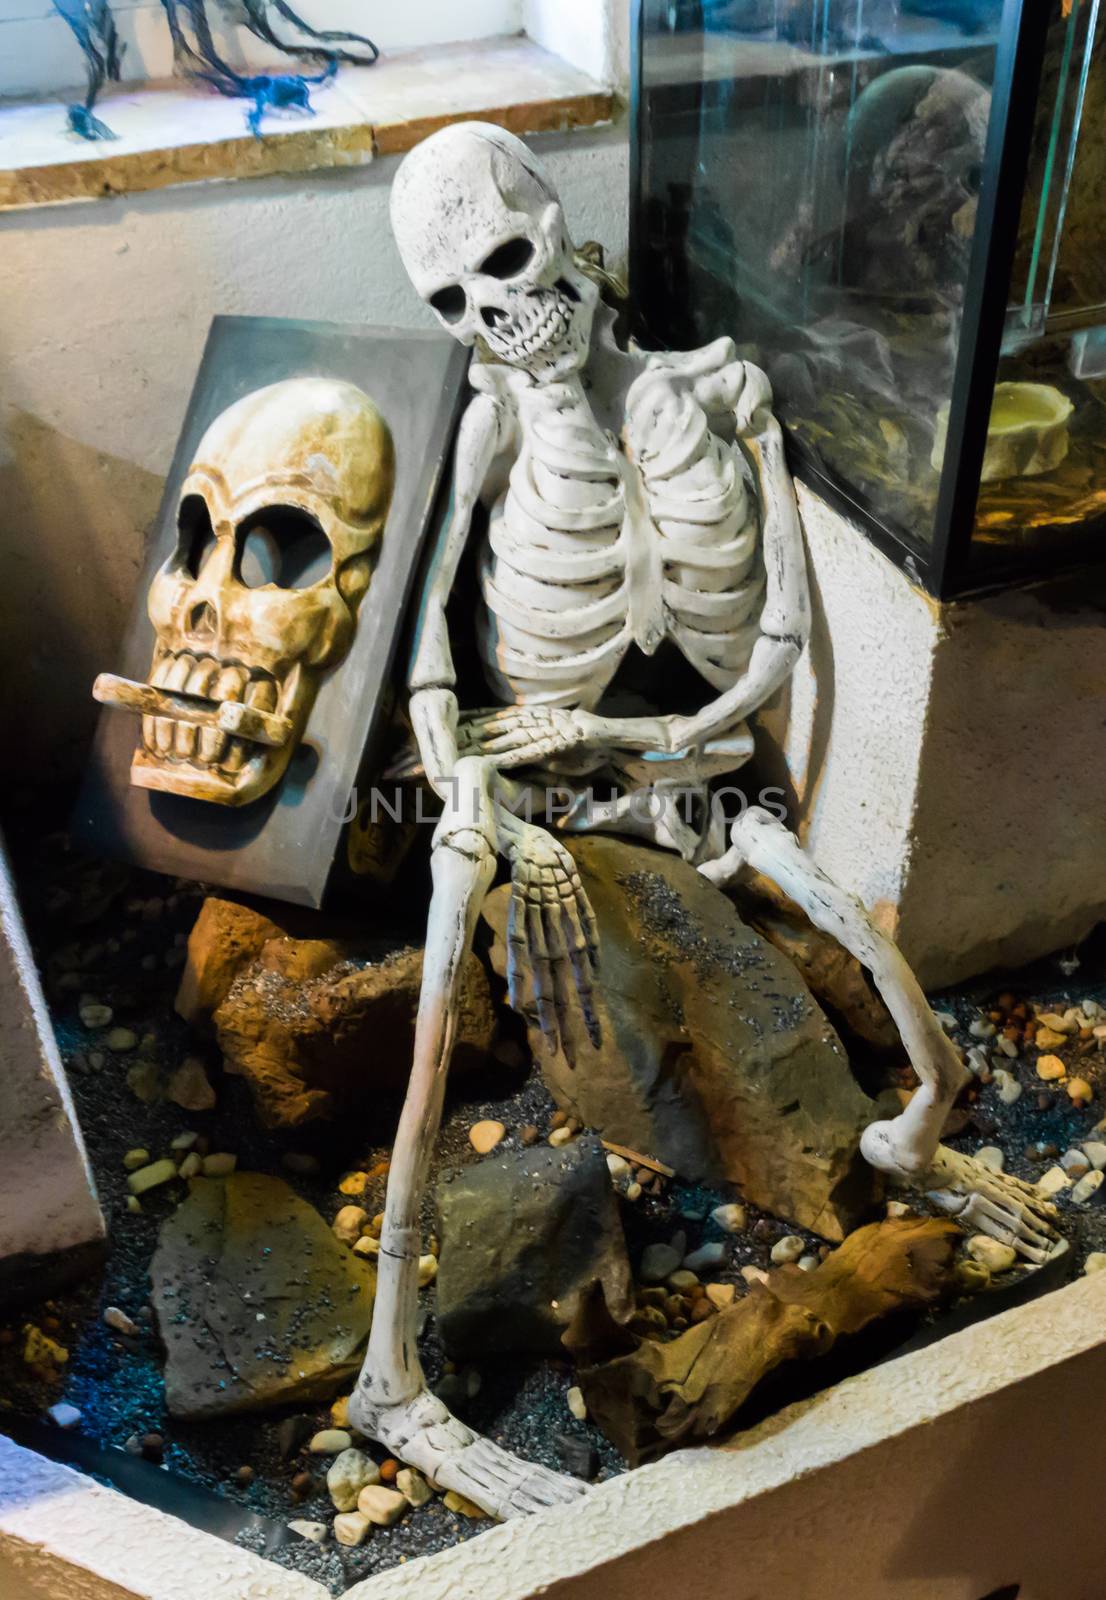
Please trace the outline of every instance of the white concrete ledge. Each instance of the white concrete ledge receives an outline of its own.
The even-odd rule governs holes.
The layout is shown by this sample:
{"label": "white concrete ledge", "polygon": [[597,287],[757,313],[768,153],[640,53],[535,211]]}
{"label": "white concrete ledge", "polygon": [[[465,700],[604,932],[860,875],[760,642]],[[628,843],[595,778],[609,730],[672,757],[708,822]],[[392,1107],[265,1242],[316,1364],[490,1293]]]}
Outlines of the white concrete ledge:
{"label": "white concrete ledge", "polygon": [[[494,1529],[440,1554],[413,1561],[353,1587],[349,1600],[527,1600],[544,1593],[560,1600],[635,1600],[663,1594],[725,1600],[980,1600],[1004,1584],[1021,1584],[1020,1600],[1083,1600],[1100,1593],[1101,1442],[1106,1433],[1106,1274],[1099,1274],[871,1370],[780,1414],[721,1448],[685,1451],[600,1486],[578,1505]],[[321,1600],[322,1588],[0,1440],[0,1595],[16,1600]]]}

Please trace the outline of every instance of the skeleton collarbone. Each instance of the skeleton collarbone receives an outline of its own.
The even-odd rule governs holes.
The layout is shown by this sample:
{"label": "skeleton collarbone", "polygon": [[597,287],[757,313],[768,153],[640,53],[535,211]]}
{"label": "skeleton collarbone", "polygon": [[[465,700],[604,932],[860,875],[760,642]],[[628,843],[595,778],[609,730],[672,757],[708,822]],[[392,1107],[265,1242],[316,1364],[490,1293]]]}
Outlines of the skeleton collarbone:
{"label": "skeleton collarbone", "polygon": [[757,514],[738,447],[712,431],[699,401],[669,372],[648,367],[629,385],[620,440],[599,426],[579,375],[539,386],[518,373],[481,377],[515,413],[517,449],[507,487],[494,504],[480,560],[482,611],[479,624],[481,650],[488,678],[503,702],[593,710],[632,647],[652,656],[664,639],[671,640],[708,683],[721,693],[745,671],[758,633],[765,586]]}

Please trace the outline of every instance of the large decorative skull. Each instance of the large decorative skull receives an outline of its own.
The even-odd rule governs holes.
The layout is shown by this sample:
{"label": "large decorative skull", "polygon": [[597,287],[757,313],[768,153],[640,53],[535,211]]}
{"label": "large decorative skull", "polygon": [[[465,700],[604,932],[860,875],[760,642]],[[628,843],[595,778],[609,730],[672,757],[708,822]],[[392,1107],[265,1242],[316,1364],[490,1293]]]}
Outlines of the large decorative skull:
{"label": "large decorative skull", "polygon": [[[172,696],[182,716],[143,714],[141,744],[132,762],[132,783],[238,807],[264,794],[280,779],[303,732],[323,672],[341,661],[353,639],[358,605],[371,580],[394,483],[393,444],[387,425],[368,397],[349,383],[314,377],[285,381],[252,393],[231,406],[206,430],[180,490],[177,545],[150,585],[147,609],[158,638],[148,683]],[[226,701],[242,704],[228,719],[247,736],[227,731]]]}
{"label": "large decorative skull", "polygon": [[557,193],[528,148],[513,136],[490,124],[468,122],[446,128],[426,139],[405,157],[392,187],[391,210],[393,229],[404,265],[416,289],[451,334],[467,346],[480,337],[493,357],[545,382],[581,368],[587,358],[598,289],[576,266]]}

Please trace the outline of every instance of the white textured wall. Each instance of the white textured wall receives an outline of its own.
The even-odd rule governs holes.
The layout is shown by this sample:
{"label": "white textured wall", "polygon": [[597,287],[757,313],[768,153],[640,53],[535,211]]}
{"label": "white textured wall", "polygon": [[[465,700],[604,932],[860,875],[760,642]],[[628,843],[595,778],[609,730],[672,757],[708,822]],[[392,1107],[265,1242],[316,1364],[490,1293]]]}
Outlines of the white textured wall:
{"label": "white textured wall", "polygon": [[[390,238],[387,206],[394,159],[353,171],[195,186],[96,202],[10,213],[0,218],[0,397],[0,533],[6,558],[0,612],[7,680],[0,739],[17,735],[22,755],[36,764],[71,764],[92,721],[89,686],[97,671],[110,668],[132,597],[146,529],[152,521],[211,317],[219,312],[424,326],[431,318],[411,291]],[[628,179],[626,133],[610,130],[534,139],[558,184],[576,238],[600,238],[617,257],[626,250]]]}
{"label": "white textured wall", "polygon": [[103,1238],[104,1224],[31,952],[28,946],[4,850],[0,843],[0,1259],[57,1252]]}
{"label": "white textured wall", "polygon": [[787,788],[799,832],[825,870],[864,900],[929,986],[952,982],[999,965],[1020,965],[1083,937],[1106,912],[1106,811],[1101,798],[1106,769],[1106,601],[1078,580],[941,606],[913,585],[844,518],[799,486],[814,602],[813,635],[789,689],[760,721],[766,774]]}

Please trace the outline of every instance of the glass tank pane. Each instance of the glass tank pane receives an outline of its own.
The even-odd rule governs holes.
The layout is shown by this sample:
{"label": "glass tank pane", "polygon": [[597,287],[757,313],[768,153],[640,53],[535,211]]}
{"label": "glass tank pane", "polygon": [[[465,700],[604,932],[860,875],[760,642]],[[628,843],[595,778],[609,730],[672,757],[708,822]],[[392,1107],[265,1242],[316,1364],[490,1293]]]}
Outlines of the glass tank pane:
{"label": "glass tank pane", "polygon": [[975,520],[976,558],[982,560],[1019,550],[1050,557],[1063,550],[1091,554],[1106,528],[1106,269],[1106,7],[1101,0],[1054,0],[1045,52],[1002,347]]}
{"label": "glass tank pane", "polygon": [[642,41],[642,145],[637,287],[651,331],[670,345],[691,345],[728,332],[769,371],[781,416],[811,463],[900,539],[923,553],[932,541],[943,441],[942,415],[951,395],[982,175],[1001,11],[1001,0],[645,0]]}

